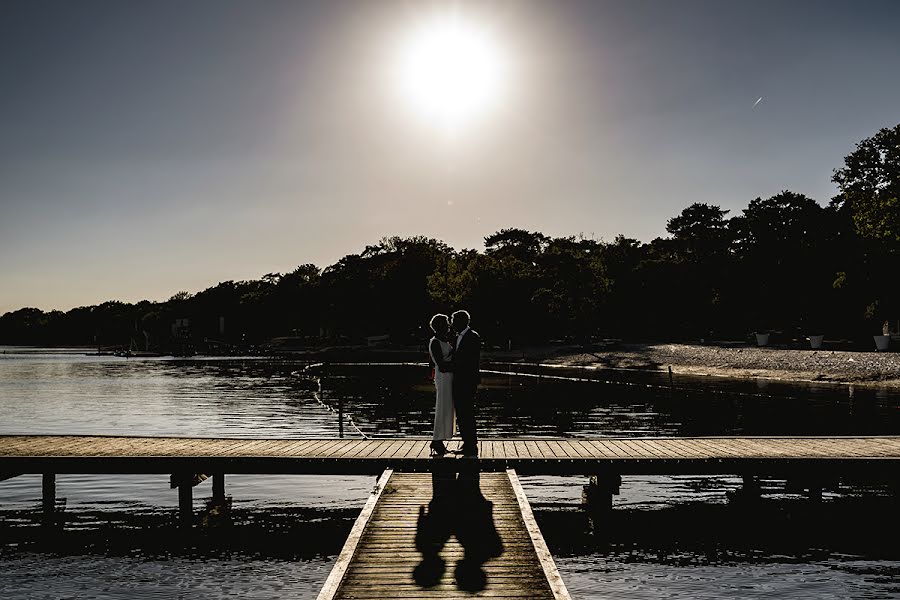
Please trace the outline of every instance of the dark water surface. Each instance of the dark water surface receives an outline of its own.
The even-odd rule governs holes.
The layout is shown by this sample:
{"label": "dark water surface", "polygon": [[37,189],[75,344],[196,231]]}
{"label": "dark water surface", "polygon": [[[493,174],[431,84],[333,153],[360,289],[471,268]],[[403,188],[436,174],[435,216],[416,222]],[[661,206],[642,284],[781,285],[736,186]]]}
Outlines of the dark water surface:
{"label": "dark water surface", "polygon": [[[814,505],[783,481],[765,480],[765,501],[751,505],[729,502],[725,493],[740,487],[739,478],[728,474],[712,477],[626,477],[608,522],[592,522],[579,505],[584,477],[529,477],[521,479],[568,588],[575,598],[900,598],[899,506],[885,481],[845,481]],[[40,476],[30,475],[0,482],[0,598],[314,598],[375,480],[370,477],[306,476],[227,476],[227,493],[233,497],[232,518],[186,533],[176,527],[177,495],[164,475],[97,476],[59,475],[58,496],[66,499],[60,528],[40,525]],[[314,391],[301,375],[303,364],[261,359],[130,359],[81,355],[79,351],[0,349],[0,434],[51,433],[257,437],[424,436],[432,426],[433,390],[424,367],[330,367],[323,392]],[[487,375],[479,398],[481,435],[517,437],[755,434],[900,434],[900,396],[886,391],[827,384],[791,385],[781,383],[676,377],[673,391],[666,375],[608,370],[588,375],[593,381],[571,382],[545,377]],[[207,482],[194,489],[197,514],[212,491]],[[586,375],[553,370],[552,375]]]}

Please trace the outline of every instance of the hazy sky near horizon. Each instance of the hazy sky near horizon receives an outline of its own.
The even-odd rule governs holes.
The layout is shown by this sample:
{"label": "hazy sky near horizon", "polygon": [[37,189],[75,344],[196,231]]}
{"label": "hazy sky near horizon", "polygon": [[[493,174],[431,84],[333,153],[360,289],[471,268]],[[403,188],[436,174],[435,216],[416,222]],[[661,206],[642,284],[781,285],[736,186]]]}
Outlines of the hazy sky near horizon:
{"label": "hazy sky near horizon", "polygon": [[[739,213],[749,200],[790,188],[826,204],[836,191],[829,177],[856,142],[900,121],[900,1],[564,1],[516,0],[469,2],[412,1],[91,1],[1,0],[0,19],[0,313],[25,306],[65,309],[109,300],[165,299],[178,290],[198,291],[223,280],[256,278],[311,262],[323,267],[388,235],[428,235],[458,248],[483,248],[483,237],[504,227],[521,227],[555,235],[585,234],[609,240],[619,233],[646,241],[664,234],[665,222],[693,202],[708,202]],[[452,9],[490,32],[508,67],[502,97],[481,119],[449,136],[432,127],[398,96],[394,77],[397,47],[422,23]]]}

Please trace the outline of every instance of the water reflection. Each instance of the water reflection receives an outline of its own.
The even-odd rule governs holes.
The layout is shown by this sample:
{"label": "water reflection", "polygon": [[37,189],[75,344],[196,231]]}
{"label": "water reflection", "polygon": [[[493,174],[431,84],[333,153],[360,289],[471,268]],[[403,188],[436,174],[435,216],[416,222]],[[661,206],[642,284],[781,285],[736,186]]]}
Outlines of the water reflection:
{"label": "water reflection", "polygon": [[[303,365],[295,362],[236,359],[197,360],[133,359],[97,357],[0,355],[0,433],[69,433],[175,435],[298,437],[427,436],[432,426],[433,390],[425,367],[330,367],[321,393],[303,374]],[[487,374],[479,397],[477,417],[482,436],[559,436],[738,435],[742,434],[801,435],[900,434],[900,394],[883,389],[822,384],[791,384],[769,381],[762,392],[754,381],[676,376],[674,390],[663,373],[618,372],[553,370],[554,376],[575,376],[587,381],[580,381]]]}
{"label": "water reflection", "polygon": [[[691,435],[852,435],[900,433],[900,395],[875,388],[857,388],[851,399],[845,386],[830,384],[788,384],[770,381],[762,393],[754,381],[676,377],[674,391],[658,373],[591,373],[597,379],[584,381],[493,375],[485,376],[479,393],[477,420],[481,436],[556,437]],[[426,435],[432,424],[433,390],[422,369],[362,367],[354,370],[333,368],[329,386],[331,398],[343,398],[343,411],[351,416],[364,432],[384,436]],[[553,369],[556,375],[566,374],[560,369]],[[583,379],[585,373],[571,373]]]}

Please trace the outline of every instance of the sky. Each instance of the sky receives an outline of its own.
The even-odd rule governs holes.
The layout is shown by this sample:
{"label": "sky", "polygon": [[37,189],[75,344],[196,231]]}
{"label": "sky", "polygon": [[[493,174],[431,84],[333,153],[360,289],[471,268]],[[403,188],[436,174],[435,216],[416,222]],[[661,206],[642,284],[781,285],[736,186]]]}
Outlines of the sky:
{"label": "sky", "polygon": [[[61,310],[111,300],[164,300],[179,290],[198,291],[224,280],[254,279],[310,262],[324,267],[389,235],[436,237],[456,248],[483,248],[483,237],[505,227],[520,227],[556,236],[583,234],[610,241],[619,233],[646,241],[665,234],[665,222],[695,201],[716,204],[737,214],[752,199],[791,189],[825,204],[836,192],[830,176],[858,141],[900,121],[900,1],[573,1],[254,1],[0,0],[0,313],[26,306]],[[450,14],[490,38],[503,80],[489,106],[451,131],[436,126],[398,86],[398,67],[415,33]]]}

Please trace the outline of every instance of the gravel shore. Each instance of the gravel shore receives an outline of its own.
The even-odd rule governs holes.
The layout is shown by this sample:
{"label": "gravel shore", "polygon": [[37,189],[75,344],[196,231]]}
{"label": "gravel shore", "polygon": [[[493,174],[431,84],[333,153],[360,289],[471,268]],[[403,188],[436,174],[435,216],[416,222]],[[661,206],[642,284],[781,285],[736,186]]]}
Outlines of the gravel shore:
{"label": "gravel shore", "polygon": [[828,350],[812,350],[680,344],[624,345],[615,348],[585,353],[563,354],[548,358],[545,362],[578,366],[664,370],[671,366],[674,371],[685,374],[756,378],[760,377],[793,381],[814,381],[868,383],[900,388],[900,353],[883,353]]}

